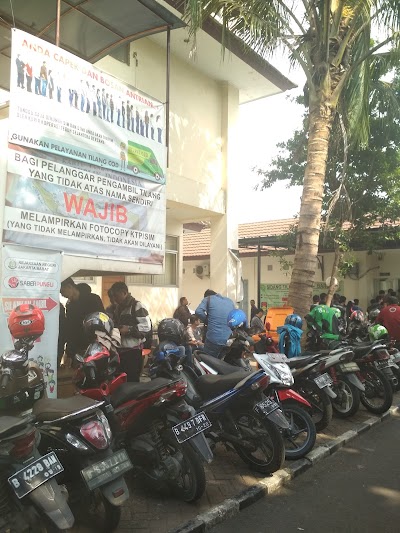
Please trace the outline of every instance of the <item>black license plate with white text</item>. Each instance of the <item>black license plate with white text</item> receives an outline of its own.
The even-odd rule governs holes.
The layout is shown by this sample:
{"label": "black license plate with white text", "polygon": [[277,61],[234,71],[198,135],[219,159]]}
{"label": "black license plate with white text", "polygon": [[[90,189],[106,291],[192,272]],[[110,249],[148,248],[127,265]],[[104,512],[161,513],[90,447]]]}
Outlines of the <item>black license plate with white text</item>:
{"label": "black license plate with white text", "polygon": [[176,438],[179,443],[182,443],[191,438],[211,427],[212,425],[206,414],[204,412],[200,412],[196,414],[196,415],[189,419],[176,425],[172,429]]}
{"label": "black license plate with white text", "polygon": [[325,373],[315,378],[314,381],[319,388],[321,389],[327,386],[332,385],[333,381],[329,374]]}
{"label": "black license plate with white text", "polygon": [[21,499],[42,484],[64,470],[62,465],[54,452],[51,452],[35,460],[25,467],[8,478],[8,481],[18,498]]}
{"label": "black license plate with white text", "polygon": [[279,408],[279,407],[278,403],[273,400],[269,398],[267,398],[261,402],[257,403],[254,408],[254,412],[255,411],[259,414],[265,415],[267,416],[277,409]]}
{"label": "black license plate with white text", "polygon": [[81,474],[89,490],[93,490],[121,476],[128,471],[132,469],[132,464],[127,453],[123,448],[112,455],[81,470]]}

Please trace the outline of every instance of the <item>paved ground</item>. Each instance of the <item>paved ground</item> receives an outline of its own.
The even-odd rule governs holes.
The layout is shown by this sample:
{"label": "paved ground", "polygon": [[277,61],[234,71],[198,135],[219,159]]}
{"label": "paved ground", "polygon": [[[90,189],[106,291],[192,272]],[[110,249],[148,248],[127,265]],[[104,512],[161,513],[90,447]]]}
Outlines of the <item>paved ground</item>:
{"label": "paved ground", "polygon": [[[227,452],[222,446],[218,446],[213,463],[207,468],[207,488],[203,497],[196,504],[186,504],[170,498],[162,498],[143,490],[140,484],[140,480],[130,481],[132,497],[128,505],[123,508],[123,516],[117,531],[121,533],[136,530],[140,533],[164,533],[193,518],[198,514],[209,509],[215,505],[256,483],[263,476],[258,476],[251,472],[233,452]],[[340,420],[334,418],[330,425],[325,432],[318,435],[316,446],[323,444],[333,439],[373,416],[361,406],[358,413],[350,420]],[[398,393],[393,405],[400,404],[400,394]],[[368,441],[370,432],[366,432],[365,437]]]}
{"label": "paved ground", "polygon": [[399,456],[400,428],[400,416],[397,414],[383,424],[379,424],[303,474],[278,492],[263,499],[211,530],[214,533],[229,533],[234,530],[238,532],[251,531],[255,533],[295,532],[318,533],[322,532],[333,533],[396,533],[400,530],[399,521],[400,493],[400,463]]}
{"label": "paved ground", "polygon": [[[192,519],[198,514],[209,510],[214,506],[239,493],[248,487],[256,484],[263,477],[251,472],[235,453],[227,451],[222,445],[218,445],[215,454],[214,461],[206,468],[207,482],[206,492],[200,500],[194,504],[187,504],[168,497],[163,497],[146,490],[138,479],[127,476],[127,480],[131,494],[130,502],[122,508],[122,518],[117,533],[125,533],[135,531],[139,533],[165,533]],[[317,436],[316,446],[323,444],[335,438],[373,416],[361,406],[359,411],[352,419],[342,420],[334,418],[328,428]],[[73,389],[66,380],[63,386],[63,395],[68,396],[73,394]],[[398,405],[400,401],[400,393],[396,393],[393,405]],[[73,528],[80,533],[88,533],[88,530],[81,528]],[[61,372],[61,377],[67,378],[68,372]],[[368,441],[371,432],[367,432],[364,437]],[[315,471],[313,467],[310,476]],[[328,528],[327,532],[333,531]],[[351,530],[341,530],[347,532]]]}

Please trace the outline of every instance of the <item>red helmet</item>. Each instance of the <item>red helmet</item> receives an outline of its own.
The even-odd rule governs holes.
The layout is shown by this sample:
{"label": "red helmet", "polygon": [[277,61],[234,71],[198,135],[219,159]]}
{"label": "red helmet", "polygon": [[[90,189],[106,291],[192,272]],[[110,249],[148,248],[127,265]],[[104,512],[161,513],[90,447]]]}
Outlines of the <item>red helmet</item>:
{"label": "red helmet", "polygon": [[31,337],[38,338],[43,334],[45,327],[45,321],[43,313],[40,309],[30,304],[23,304],[16,307],[11,313],[8,319],[8,325],[11,335],[16,339]]}

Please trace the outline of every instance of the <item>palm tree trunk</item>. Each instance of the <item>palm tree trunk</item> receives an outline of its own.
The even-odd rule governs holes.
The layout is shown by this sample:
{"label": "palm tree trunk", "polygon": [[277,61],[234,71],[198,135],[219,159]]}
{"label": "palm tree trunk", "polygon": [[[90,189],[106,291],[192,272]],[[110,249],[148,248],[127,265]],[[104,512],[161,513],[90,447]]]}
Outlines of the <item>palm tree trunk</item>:
{"label": "palm tree trunk", "polygon": [[288,304],[294,307],[295,312],[303,316],[308,312],[312,297],[312,292],[317,266],[317,258],[320,230],[322,202],[324,187],[329,142],[332,123],[332,111],[330,107],[321,103],[310,110],[309,125],[309,136],[307,160],[296,240],[296,247],[291,282],[289,287]]}
{"label": "palm tree trunk", "polygon": [[334,294],[336,290],[337,286],[335,283],[335,280],[337,277],[338,268],[341,260],[343,256],[343,254],[339,246],[335,245],[335,254],[334,261],[332,266],[331,277],[328,293],[327,300],[328,307],[331,303]]}

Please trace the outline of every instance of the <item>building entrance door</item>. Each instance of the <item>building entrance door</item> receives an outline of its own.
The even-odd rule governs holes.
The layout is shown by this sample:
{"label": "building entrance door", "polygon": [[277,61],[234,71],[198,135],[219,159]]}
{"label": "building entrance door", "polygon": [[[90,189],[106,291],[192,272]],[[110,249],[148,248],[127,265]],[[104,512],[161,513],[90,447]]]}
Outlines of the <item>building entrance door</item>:
{"label": "building entrance door", "polygon": [[113,276],[103,276],[102,279],[102,300],[105,308],[106,307],[111,304],[110,303],[108,296],[108,291],[114,283],[115,283],[120,281],[125,282],[125,276],[121,275],[117,275]]}

